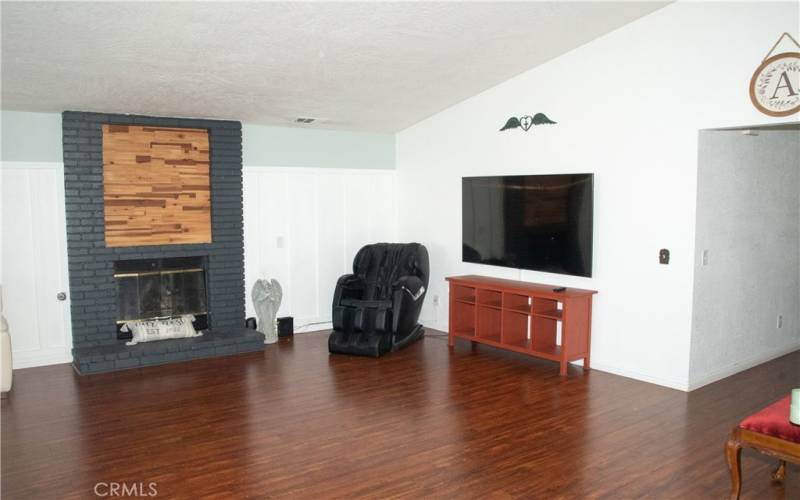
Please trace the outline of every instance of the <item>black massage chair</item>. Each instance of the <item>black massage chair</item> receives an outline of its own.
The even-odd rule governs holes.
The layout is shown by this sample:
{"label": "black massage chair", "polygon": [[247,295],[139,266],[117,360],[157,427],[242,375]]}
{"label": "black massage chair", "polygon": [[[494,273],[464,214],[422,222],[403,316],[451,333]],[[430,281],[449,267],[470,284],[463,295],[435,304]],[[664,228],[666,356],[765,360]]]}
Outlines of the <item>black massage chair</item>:
{"label": "black massage chair", "polygon": [[334,330],[328,341],[330,352],[378,357],[390,351],[404,347],[421,337],[424,332],[421,325],[417,323],[428,284],[429,274],[428,254],[425,246],[418,243],[401,244],[395,243],[378,243],[365,246],[356,254],[353,265],[353,273],[339,277],[333,298],[332,322]]}

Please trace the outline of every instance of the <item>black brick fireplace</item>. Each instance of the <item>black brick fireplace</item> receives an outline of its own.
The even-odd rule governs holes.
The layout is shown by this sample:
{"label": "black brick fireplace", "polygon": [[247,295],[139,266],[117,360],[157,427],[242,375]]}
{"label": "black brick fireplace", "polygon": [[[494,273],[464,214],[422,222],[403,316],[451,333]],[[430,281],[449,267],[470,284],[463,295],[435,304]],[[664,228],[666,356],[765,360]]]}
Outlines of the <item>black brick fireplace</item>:
{"label": "black brick fireplace", "polygon": [[[243,251],[241,123],[229,121],[168,118],[66,111],[62,116],[68,252],[74,367],[81,374],[94,373],[259,350],[263,349],[263,334],[244,329],[245,310]],[[212,243],[140,246],[107,248],[105,241],[103,190],[103,124],[207,129],[209,133]],[[117,325],[120,311],[120,280],[114,275],[141,263],[183,258],[200,259],[203,264],[205,310],[201,321],[209,328],[202,337],[158,341],[126,346],[124,338],[119,338]]]}

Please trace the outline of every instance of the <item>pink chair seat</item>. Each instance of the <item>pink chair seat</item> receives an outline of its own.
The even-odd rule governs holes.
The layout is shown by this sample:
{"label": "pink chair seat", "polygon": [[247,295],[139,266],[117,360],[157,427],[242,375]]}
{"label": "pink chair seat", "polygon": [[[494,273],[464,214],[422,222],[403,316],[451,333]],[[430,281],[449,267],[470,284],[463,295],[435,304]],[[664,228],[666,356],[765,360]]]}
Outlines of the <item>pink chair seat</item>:
{"label": "pink chair seat", "polygon": [[744,419],[739,425],[739,427],[747,430],[764,434],[796,443],[800,443],[800,425],[792,424],[789,420],[789,416],[791,396],[787,396],[752,415]]}

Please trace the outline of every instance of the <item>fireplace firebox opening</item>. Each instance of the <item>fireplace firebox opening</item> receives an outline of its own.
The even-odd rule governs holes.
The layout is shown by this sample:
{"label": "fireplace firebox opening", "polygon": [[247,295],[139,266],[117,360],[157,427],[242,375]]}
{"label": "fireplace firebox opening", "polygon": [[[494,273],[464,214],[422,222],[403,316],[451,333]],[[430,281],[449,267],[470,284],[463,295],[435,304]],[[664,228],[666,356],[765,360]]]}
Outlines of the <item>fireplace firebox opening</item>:
{"label": "fireplace firebox opening", "polygon": [[195,317],[194,326],[196,330],[206,330],[209,326],[209,318],[206,275],[207,261],[206,256],[129,260],[122,260],[114,262],[114,276],[117,292],[117,311],[116,330],[118,339],[131,339],[131,333],[120,331],[124,324],[131,321],[169,318],[184,315],[191,315]]}

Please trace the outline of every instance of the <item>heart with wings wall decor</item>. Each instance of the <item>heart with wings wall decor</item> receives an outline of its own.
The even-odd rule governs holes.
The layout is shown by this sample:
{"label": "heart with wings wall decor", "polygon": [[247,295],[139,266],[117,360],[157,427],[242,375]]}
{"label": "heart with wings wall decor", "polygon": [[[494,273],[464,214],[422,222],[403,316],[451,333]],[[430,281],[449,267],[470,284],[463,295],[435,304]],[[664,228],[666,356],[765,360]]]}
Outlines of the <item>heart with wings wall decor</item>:
{"label": "heart with wings wall decor", "polygon": [[557,122],[551,120],[543,113],[537,113],[532,116],[526,115],[519,117],[510,117],[500,131],[516,128],[520,128],[525,131],[528,131],[533,125],[556,124]]}

